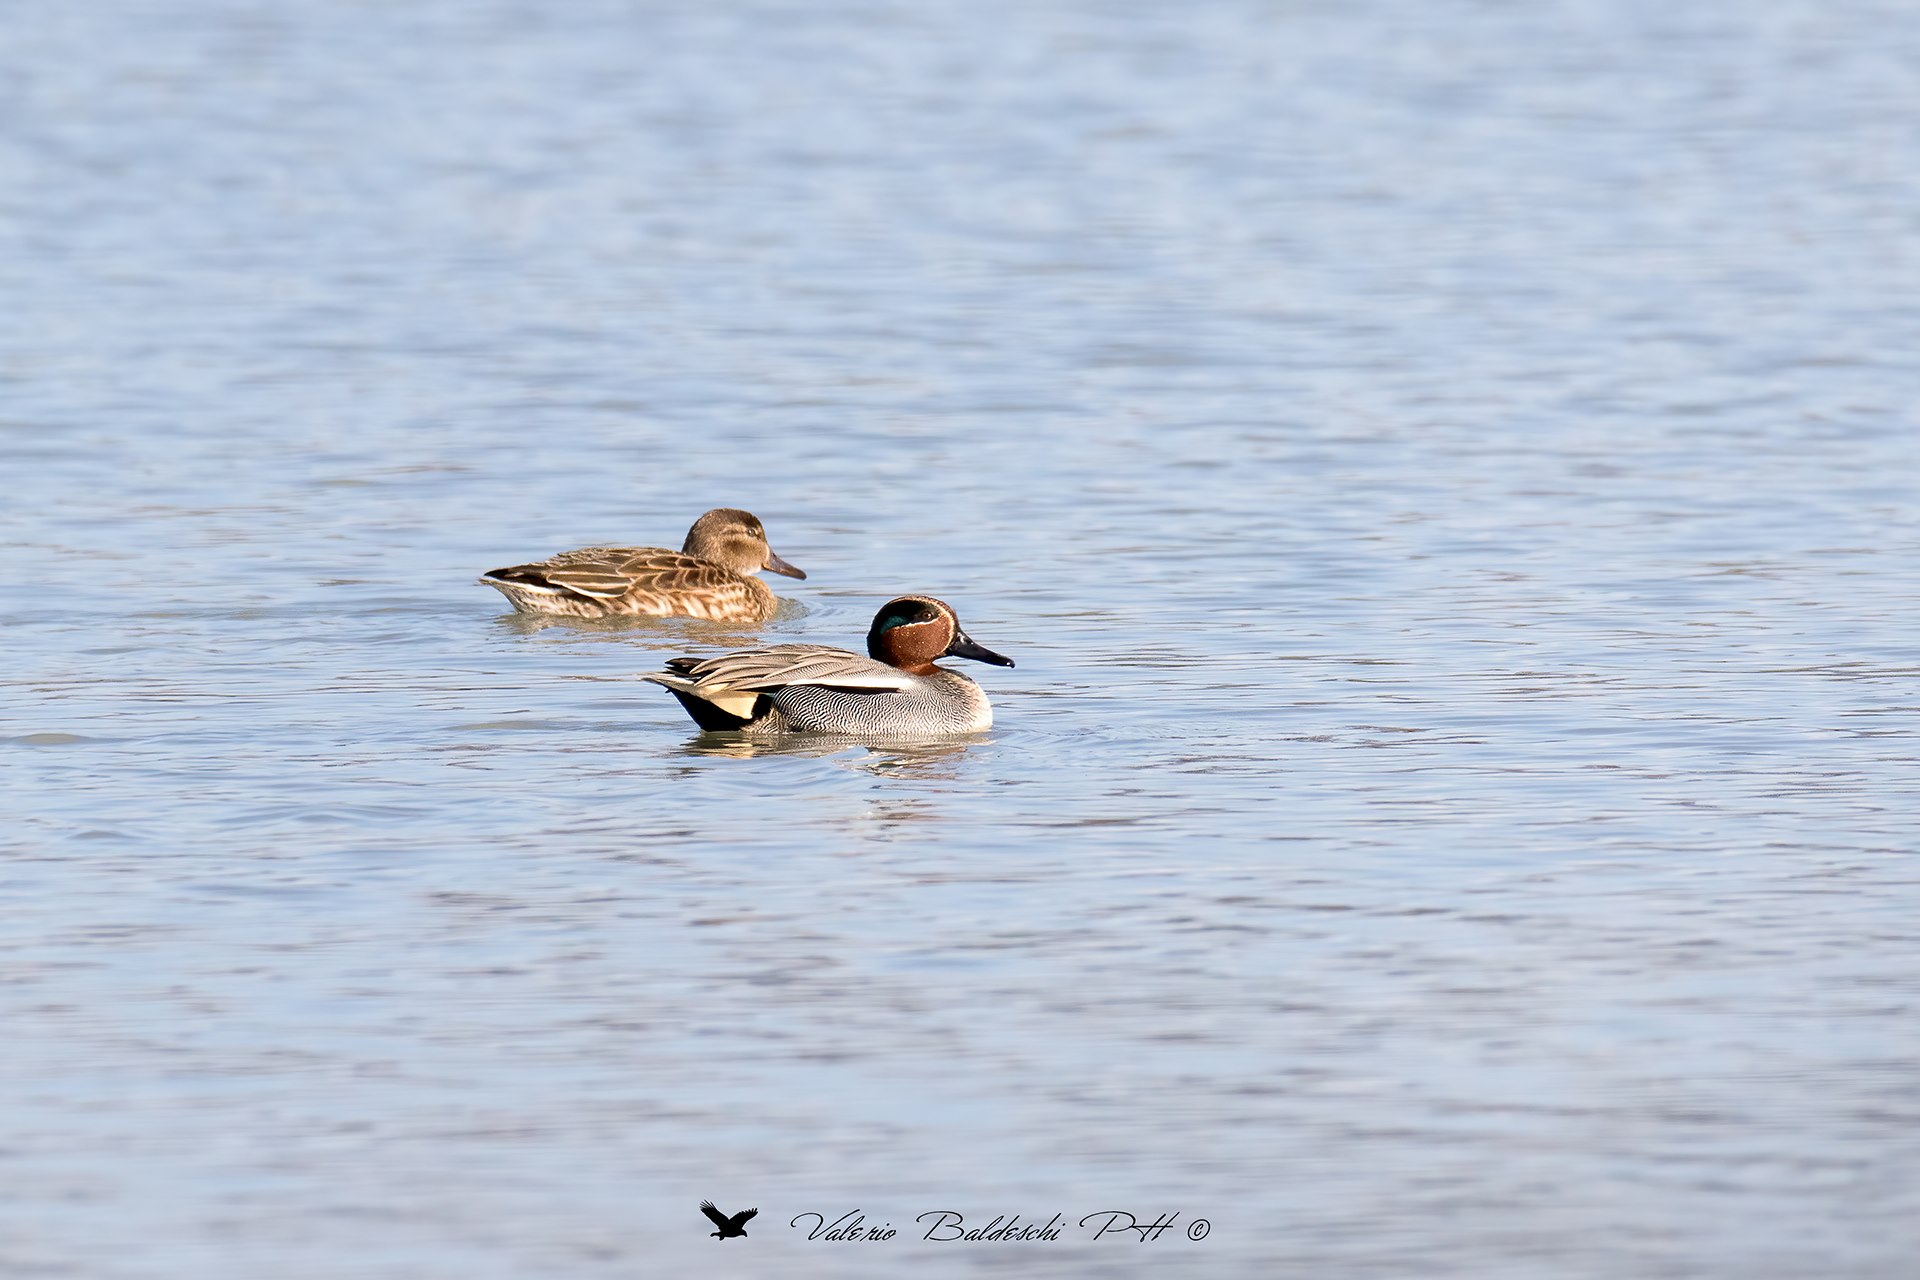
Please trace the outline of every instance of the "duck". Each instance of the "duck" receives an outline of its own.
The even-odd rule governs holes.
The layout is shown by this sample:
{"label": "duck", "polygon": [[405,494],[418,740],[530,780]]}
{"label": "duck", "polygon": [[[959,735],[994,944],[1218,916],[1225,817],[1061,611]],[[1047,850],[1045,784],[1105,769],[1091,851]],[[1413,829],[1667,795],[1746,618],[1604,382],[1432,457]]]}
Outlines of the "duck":
{"label": "duck", "polygon": [[815,644],[781,644],[702,657],[676,657],[666,662],[666,670],[640,677],[669,689],[701,729],[755,733],[815,732],[855,735],[931,735],[982,732],[993,725],[992,711],[986,693],[966,674],[935,665],[937,657],[956,657],[1012,668],[1015,662],[969,638],[952,606],[931,596],[907,595],[890,600],[876,612],[866,640],[867,655]]}
{"label": "duck", "polygon": [[753,575],[762,569],[803,581],[808,575],[771,551],[762,521],[743,509],[721,508],[707,511],[692,524],[680,552],[654,547],[591,547],[560,553],[541,561],[490,570],[478,582],[499,589],[519,612],[589,618],[615,616],[680,616],[724,622],[764,622],[773,617],[780,603],[768,585]]}

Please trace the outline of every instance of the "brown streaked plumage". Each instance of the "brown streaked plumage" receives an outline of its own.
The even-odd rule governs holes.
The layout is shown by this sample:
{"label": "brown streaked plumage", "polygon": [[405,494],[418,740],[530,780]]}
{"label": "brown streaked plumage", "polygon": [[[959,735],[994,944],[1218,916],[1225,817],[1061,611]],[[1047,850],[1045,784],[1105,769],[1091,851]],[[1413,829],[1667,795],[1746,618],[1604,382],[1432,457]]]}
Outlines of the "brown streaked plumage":
{"label": "brown streaked plumage", "polygon": [[582,617],[629,616],[682,616],[729,622],[762,622],[772,617],[779,604],[771,589],[754,574],[763,569],[803,580],[807,574],[782,560],[769,547],[761,520],[744,510],[722,508],[706,512],[693,525],[680,552],[650,547],[593,547],[560,553],[542,561],[492,570],[478,580],[501,591],[520,612]]}

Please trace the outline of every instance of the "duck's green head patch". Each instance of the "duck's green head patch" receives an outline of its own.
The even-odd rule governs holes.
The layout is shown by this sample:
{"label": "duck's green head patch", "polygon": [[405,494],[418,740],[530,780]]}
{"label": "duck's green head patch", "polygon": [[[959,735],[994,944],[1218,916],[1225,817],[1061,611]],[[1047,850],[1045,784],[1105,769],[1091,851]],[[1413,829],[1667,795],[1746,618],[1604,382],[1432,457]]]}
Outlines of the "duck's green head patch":
{"label": "duck's green head patch", "polygon": [[921,602],[908,600],[896,600],[884,608],[875,620],[871,633],[876,636],[900,626],[933,621],[939,616],[936,610]]}

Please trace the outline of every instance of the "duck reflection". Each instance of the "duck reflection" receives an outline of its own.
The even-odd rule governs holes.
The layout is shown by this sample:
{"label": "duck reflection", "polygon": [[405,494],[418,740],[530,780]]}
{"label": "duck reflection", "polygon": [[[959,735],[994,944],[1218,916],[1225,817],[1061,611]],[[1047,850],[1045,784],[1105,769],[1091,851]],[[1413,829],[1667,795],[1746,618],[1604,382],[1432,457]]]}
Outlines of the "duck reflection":
{"label": "duck reflection", "polygon": [[580,618],[560,615],[510,613],[492,619],[493,625],[503,631],[547,643],[590,643],[611,638],[636,642],[647,650],[680,652],[692,644],[724,649],[761,643],[765,636],[729,624],[690,619],[643,616],[623,616]]}
{"label": "duck reflection", "polygon": [[843,767],[879,776],[939,780],[956,780],[960,761],[968,750],[994,741],[983,734],[963,737],[889,737],[881,739],[816,733],[757,736],[725,732],[708,732],[692,738],[679,749],[684,756],[750,759],[767,756],[846,757],[835,762]]}

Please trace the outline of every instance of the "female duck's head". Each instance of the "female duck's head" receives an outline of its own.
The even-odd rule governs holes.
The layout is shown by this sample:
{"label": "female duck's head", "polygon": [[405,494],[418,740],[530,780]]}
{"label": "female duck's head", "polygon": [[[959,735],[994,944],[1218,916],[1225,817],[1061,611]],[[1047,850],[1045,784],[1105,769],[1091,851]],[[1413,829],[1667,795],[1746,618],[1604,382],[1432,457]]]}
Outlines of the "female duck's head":
{"label": "female duck's head", "polygon": [[923,596],[903,596],[890,601],[877,612],[867,638],[868,654],[876,660],[917,675],[927,675],[939,670],[933,665],[937,658],[949,656],[1009,667],[1015,662],[974,642],[961,627],[955,611],[941,600]]}
{"label": "female duck's head", "polygon": [[724,567],[741,574],[755,573],[763,569],[798,579],[806,579],[806,573],[786,562],[770,549],[762,522],[749,512],[737,509],[713,509],[701,516],[690,529],[682,549],[683,553]]}

